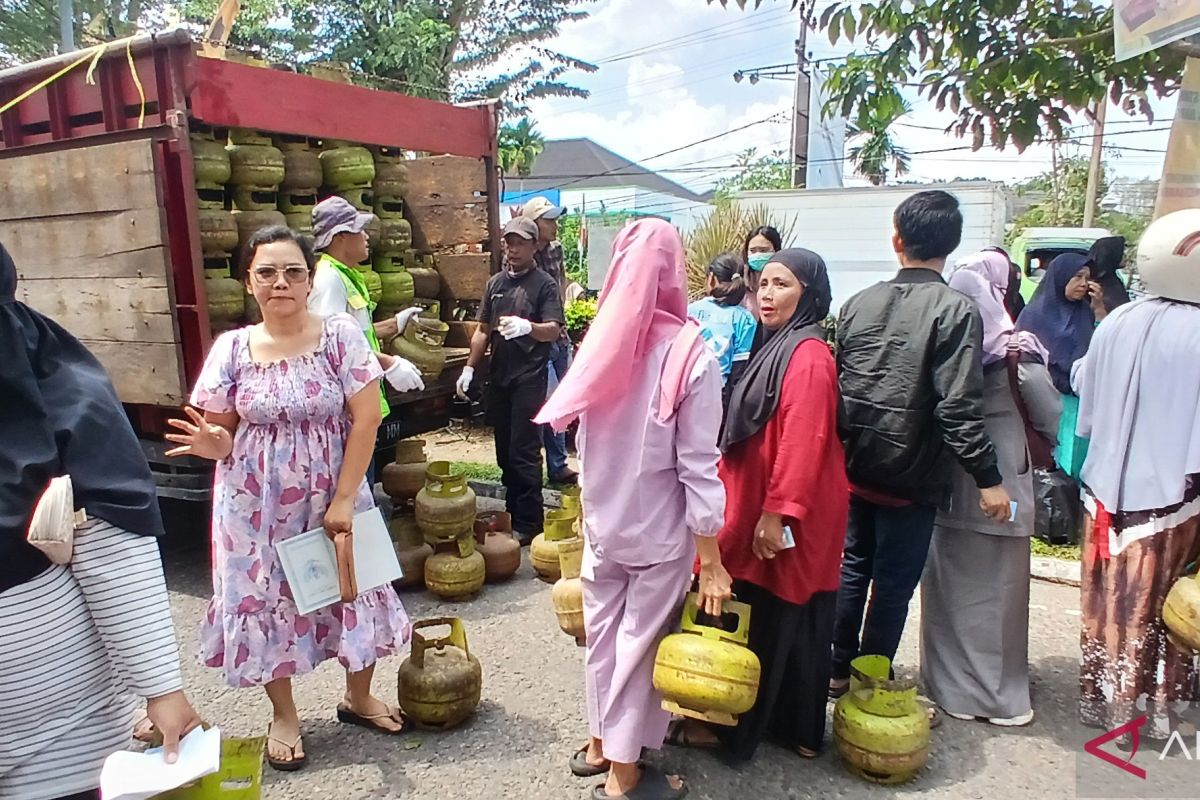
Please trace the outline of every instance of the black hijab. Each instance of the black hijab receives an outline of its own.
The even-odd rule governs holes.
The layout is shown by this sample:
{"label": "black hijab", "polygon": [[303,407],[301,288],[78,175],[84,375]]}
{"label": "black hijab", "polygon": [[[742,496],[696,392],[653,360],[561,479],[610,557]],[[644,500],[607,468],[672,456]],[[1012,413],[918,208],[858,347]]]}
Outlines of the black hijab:
{"label": "black hijab", "polygon": [[785,373],[796,347],[808,339],[825,339],[821,323],[829,315],[832,299],[826,264],[820,256],[806,249],[794,248],[775,253],[768,264],[777,263],[786,266],[805,288],[791,319],[778,331],[770,332],[760,323],[749,363],[733,392],[721,440],[721,449],[725,453],[735,444],[749,438],[762,428],[773,415],[778,405]]}
{"label": "black hijab", "polygon": [[49,567],[49,561],[25,539],[35,505],[52,477],[69,474],[73,484],[76,507],[115,526],[139,535],[160,536],[164,533],[151,473],[139,444],[103,367],[76,339],[52,321],[15,299],[17,271],[8,251],[0,243],[0,593],[28,581]]}
{"label": "black hijab", "polygon": [[1094,242],[1088,254],[1091,264],[1091,280],[1100,284],[1104,293],[1104,303],[1107,311],[1110,312],[1119,306],[1131,301],[1126,287],[1117,274],[1117,270],[1120,266],[1124,255],[1126,243],[1123,236],[1102,237]]}

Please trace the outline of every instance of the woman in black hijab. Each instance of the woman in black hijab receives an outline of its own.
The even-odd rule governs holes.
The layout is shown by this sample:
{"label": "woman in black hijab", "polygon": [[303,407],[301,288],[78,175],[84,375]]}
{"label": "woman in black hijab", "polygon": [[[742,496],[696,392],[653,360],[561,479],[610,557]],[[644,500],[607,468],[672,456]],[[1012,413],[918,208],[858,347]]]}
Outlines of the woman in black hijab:
{"label": "woman in black hijab", "polygon": [[718,536],[722,560],[733,579],[736,597],[751,604],[749,644],[763,667],[755,708],[740,717],[736,728],[714,729],[693,721],[678,721],[668,735],[671,743],[701,747],[722,746],[731,761],[751,759],[761,739],[771,737],[803,757],[814,757],[823,745],[835,605],[848,512],[849,492],[842,447],[837,431],[839,395],[835,364],[819,326],[830,311],[831,293],[826,266],[817,254],[799,248],[777,252],[763,269],[756,291],[761,317],[755,350],[731,401],[721,443],[720,474],[727,494],[724,525]]}
{"label": "woman in black hijab", "polygon": [[[0,477],[0,710],[0,797],[13,800],[44,800],[66,796],[95,796],[103,759],[129,744],[134,694],[148,699],[147,715],[163,734],[173,761],[178,739],[198,724],[198,717],[183,693],[175,639],[156,539],[163,531],[150,470],[104,369],[72,335],[16,298],[17,271],[8,251],[0,244]],[[25,539],[35,507],[53,477],[70,476],[76,504],[90,520],[76,530],[70,564],[54,565]]]}

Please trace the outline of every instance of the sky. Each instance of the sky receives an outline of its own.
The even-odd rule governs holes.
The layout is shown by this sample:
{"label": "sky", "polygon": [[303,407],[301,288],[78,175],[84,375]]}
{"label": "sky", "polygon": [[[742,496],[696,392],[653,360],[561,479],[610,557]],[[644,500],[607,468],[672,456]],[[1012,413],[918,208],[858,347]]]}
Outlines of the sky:
{"label": "sky", "polygon": [[[788,150],[794,85],[790,80],[733,81],[734,71],[793,62],[799,20],[786,0],[765,0],[759,10],[745,11],[702,0],[596,0],[586,21],[565,25],[553,46],[565,53],[600,65],[595,74],[571,73],[574,83],[592,92],[588,99],[556,98],[531,103],[532,118],[547,139],[585,137],[694,189],[704,190],[732,169],[737,153],[753,146],[761,153]],[[1014,149],[969,151],[915,155],[909,179],[921,181],[982,178],[1013,183],[1049,170],[1052,157],[1048,146],[1033,146],[1020,155]],[[1108,109],[1108,144],[1157,151],[1165,150],[1174,100],[1152,101],[1157,121],[1128,117],[1115,106]],[[892,133],[902,145],[915,153],[971,144],[941,132],[955,117],[913,97],[913,113],[900,120]],[[1163,153],[1133,150],[1107,150],[1105,163],[1122,179],[1160,176]],[[844,56],[849,47],[832,47],[823,33],[809,32],[809,56],[818,60]],[[1065,146],[1060,154],[1088,156],[1090,140]],[[1071,135],[1084,138],[1091,133],[1091,124],[1080,116]],[[818,0],[818,16],[830,0]]]}

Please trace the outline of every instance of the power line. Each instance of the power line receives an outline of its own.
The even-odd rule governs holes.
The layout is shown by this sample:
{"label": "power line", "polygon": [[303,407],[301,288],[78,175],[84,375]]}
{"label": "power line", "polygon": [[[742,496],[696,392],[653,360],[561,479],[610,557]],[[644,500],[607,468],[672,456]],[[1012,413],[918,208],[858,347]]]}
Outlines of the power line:
{"label": "power line", "polygon": [[[776,11],[769,11],[755,17],[744,17],[728,22],[704,28],[618,53],[596,61],[597,64],[615,63],[656,52],[661,52],[702,43],[727,36],[753,32],[770,27],[774,23],[790,17],[791,11],[784,9]],[[744,25],[743,30],[731,32],[722,29]]]}

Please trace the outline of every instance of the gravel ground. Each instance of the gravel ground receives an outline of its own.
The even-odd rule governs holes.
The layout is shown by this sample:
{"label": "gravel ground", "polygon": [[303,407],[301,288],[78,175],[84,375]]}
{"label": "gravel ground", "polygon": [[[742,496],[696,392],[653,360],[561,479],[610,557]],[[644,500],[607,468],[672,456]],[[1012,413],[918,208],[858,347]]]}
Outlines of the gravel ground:
{"label": "gravel ground", "polygon": [[[396,798],[469,800],[510,796],[533,800],[587,797],[592,781],[576,779],[567,770],[566,759],[587,734],[582,689],[582,651],[558,630],[550,605],[549,586],[535,579],[527,559],[513,581],[484,589],[473,601],[450,604],[421,591],[402,596],[412,619],[458,614],[465,622],[471,646],[484,668],[483,700],[477,714],[461,728],[443,734],[419,733],[391,738],[336,723],[333,711],[342,693],[342,673],[333,662],[297,682],[296,690],[310,763],[306,770],[288,775],[265,769],[265,799]],[[1081,753],[1074,709],[1078,651],[1078,589],[1034,582],[1030,641],[1037,720],[1029,728],[1008,730],[947,719],[934,733],[932,759],[917,780],[903,787],[885,788],[866,784],[843,770],[830,742],[822,757],[808,762],[772,745],[764,745],[753,764],[737,772],[707,754],[668,748],[654,759],[687,777],[693,798],[727,799],[741,794],[769,798],[874,798],[899,795],[927,798],[1058,798],[1075,796],[1075,753]],[[209,595],[207,546],[199,535],[197,515],[169,514],[171,532],[165,554],[173,611],[181,638],[187,688],[201,714],[234,736],[262,735],[270,716],[269,705],[261,690],[225,688],[215,671],[201,667],[195,659],[195,629]],[[380,663],[376,680],[377,694],[393,702],[399,656]],[[917,664],[916,625],[910,623],[899,656],[902,671]]]}

